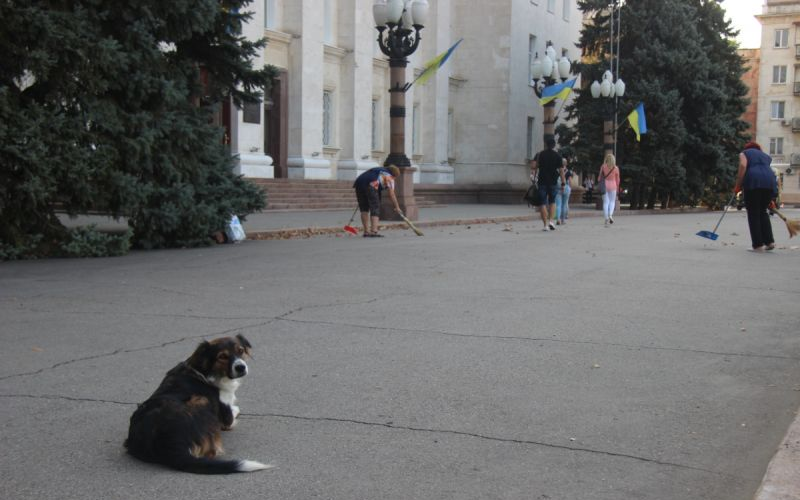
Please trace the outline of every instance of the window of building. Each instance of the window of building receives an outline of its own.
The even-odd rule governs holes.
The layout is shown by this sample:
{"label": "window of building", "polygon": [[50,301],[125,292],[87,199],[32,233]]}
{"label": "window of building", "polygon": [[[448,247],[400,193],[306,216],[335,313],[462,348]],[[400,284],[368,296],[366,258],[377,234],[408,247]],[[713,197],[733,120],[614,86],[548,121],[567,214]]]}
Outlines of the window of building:
{"label": "window of building", "polygon": [[563,18],[565,21],[569,21],[570,17],[570,0],[563,0]]}
{"label": "window of building", "polygon": [[374,151],[380,150],[380,140],[381,134],[380,119],[381,115],[380,108],[380,100],[377,98],[373,98],[372,103],[372,126],[371,149]]}
{"label": "window of building", "polygon": [[448,158],[455,158],[455,149],[454,145],[455,133],[454,113],[453,109],[448,109],[448,127],[447,150]]}
{"label": "window of building", "polygon": [[769,154],[772,155],[783,155],[783,137],[770,137]]}
{"label": "window of building", "polygon": [[536,43],[536,36],[532,35],[529,35],[529,69],[528,80],[530,85],[533,85],[532,69],[532,65],[536,58],[536,53],[535,49]]}
{"label": "window of building", "polygon": [[789,30],[787,29],[775,29],[775,39],[774,48],[787,48],[788,44]]}
{"label": "window of building", "polygon": [[323,42],[329,45],[335,45],[334,40],[334,30],[333,32],[335,10],[333,4],[334,0],[324,0],[324,37]]}
{"label": "window of building", "polygon": [[787,80],[787,66],[783,65],[778,66],[773,66],[773,75],[772,84],[785,84]]}
{"label": "window of building", "polygon": [[333,128],[333,96],[332,91],[327,90],[323,92],[322,133],[322,138],[323,146],[332,146]]}
{"label": "window of building", "polygon": [[265,0],[265,22],[264,26],[268,29],[274,29],[276,26],[276,19],[275,4],[276,0]]}
{"label": "window of building", "polygon": [[534,149],[535,127],[535,118],[531,117],[528,117],[527,122],[526,152],[527,159],[532,159],[534,155]]}
{"label": "window of building", "polygon": [[547,11],[553,13],[555,12],[555,6],[556,0],[547,0]]}
{"label": "window of building", "polygon": [[785,101],[771,101],[770,106],[771,104],[771,119],[784,119],[785,107]]}
{"label": "window of building", "polygon": [[421,146],[420,142],[421,134],[421,125],[420,106],[417,102],[413,107],[412,114],[412,154],[417,155],[421,154]]}

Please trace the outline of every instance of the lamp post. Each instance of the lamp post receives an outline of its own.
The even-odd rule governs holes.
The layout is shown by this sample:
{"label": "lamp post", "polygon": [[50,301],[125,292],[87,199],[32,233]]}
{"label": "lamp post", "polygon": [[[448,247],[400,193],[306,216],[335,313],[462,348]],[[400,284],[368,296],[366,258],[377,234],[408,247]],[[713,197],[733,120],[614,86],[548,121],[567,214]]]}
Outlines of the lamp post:
{"label": "lamp post", "polygon": [[405,71],[408,64],[407,57],[415,52],[420,42],[420,31],[427,21],[428,5],[427,0],[375,0],[373,4],[373,13],[378,36],[377,41],[382,52],[389,58],[390,74],[390,153],[386,159],[385,165],[395,165],[401,169],[401,176],[397,183],[396,193],[401,209],[410,220],[418,219],[418,211],[414,197],[413,186],[413,170],[411,163],[404,150],[405,144],[405,118],[406,114],[405,93],[410,86],[405,80]]}
{"label": "lamp post", "polygon": [[[551,41],[547,41],[544,57],[540,60],[537,52],[531,68],[531,75],[534,82],[534,91],[537,97],[541,98],[543,89],[548,86],[558,83],[559,79],[564,80],[568,79],[570,75],[571,64],[568,58],[566,49],[562,50],[562,55],[560,59],[556,59],[556,53]],[[555,101],[553,100],[543,105],[543,119],[544,139],[546,143],[548,137],[555,139]]]}
{"label": "lamp post", "polygon": [[604,119],[603,123],[604,137],[603,141],[604,157],[610,153],[615,154],[616,146],[616,128],[615,124],[616,118],[616,98],[624,96],[625,90],[625,83],[618,77],[614,83],[612,72],[606,69],[602,77],[602,83],[595,80],[590,87],[590,91],[593,98],[604,98]]}
{"label": "lamp post", "polygon": [[[621,34],[621,10],[618,0],[613,0],[610,5],[610,13],[609,60],[610,70],[606,70],[602,77],[602,82],[594,81],[589,88],[593,98],[606,98],[604,114],[604,157],[609,153],[616,154],[616,118],[618,98],[623,96],[625,92],[625,84],[619,77],[619,58]],[[616,82],[613,80],[616,75]]]}

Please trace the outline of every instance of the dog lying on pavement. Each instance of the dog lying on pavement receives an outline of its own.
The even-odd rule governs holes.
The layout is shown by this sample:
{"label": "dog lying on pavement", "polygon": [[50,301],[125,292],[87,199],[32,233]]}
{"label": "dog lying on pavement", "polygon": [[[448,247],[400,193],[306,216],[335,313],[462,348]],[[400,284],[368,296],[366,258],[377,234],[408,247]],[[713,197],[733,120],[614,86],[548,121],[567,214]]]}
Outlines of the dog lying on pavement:
{"label": "dog lying on pavement", "polygon": [[251,344],[241,335],[202,342],[186,361],[180,363],[168,372],[158,388],[131,416],[128,437],[124,444],[129,454],[143,461],[161,464],[181,471],[204,474],[223,474],[237,472],[249,472],[271,468],[273,466],[250,460],[227,460],[218,458],[223,452],[220,431],[232,429],[240,412],[236,403],[235,392],[248,370],[244,357],[249,357]]}

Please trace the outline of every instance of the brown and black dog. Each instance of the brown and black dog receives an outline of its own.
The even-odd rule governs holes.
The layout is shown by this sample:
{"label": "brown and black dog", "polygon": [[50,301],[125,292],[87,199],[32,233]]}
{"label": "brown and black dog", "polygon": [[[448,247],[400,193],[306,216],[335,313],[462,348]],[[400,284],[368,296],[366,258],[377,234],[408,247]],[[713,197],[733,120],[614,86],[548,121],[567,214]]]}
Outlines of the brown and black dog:
{"label": "brown and black dog", "polygon": [[182,471],[205,474],[221,474],[237,472],[249,472],[271,468],[272,466],[249,460],[227,460],[216,458],[223,453],[221,431],[233,428],[240,410],[236,404],[235,392],[248,370],[244,357],[249,357],[251,344],[241,335],[202,342],[187,360],[180,363],[169,371],[154,394],[140,405],[131,417],[128,437],[124,444],[129,454],[143,461],[162,464]]}

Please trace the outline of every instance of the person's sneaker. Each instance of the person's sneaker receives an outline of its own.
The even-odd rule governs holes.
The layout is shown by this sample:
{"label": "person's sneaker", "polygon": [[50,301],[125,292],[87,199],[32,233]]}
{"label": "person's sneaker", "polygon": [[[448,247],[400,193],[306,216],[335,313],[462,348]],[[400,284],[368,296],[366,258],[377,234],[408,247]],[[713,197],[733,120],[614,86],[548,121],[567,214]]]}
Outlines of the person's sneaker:
{"label": "person's sneaker", "polygon": [[556,221],[556,225],[561,225],[560,219],[559,221]]}
{"label": "person's sneaker", "polygon": [[549,224],[549,229],[552,230],[556,230],[556,228],[551,221]]}
{"label": "person's sneaker", "polygon": [[615,223],[614,222],[613,218],[609,218],[609,223],[611,224]]}
{"label": "person's sneaker", "polygon": [[603,225],[607,227],[609,224],[609,220],[607,219],[605,219],[604,223],[605,224]]}

